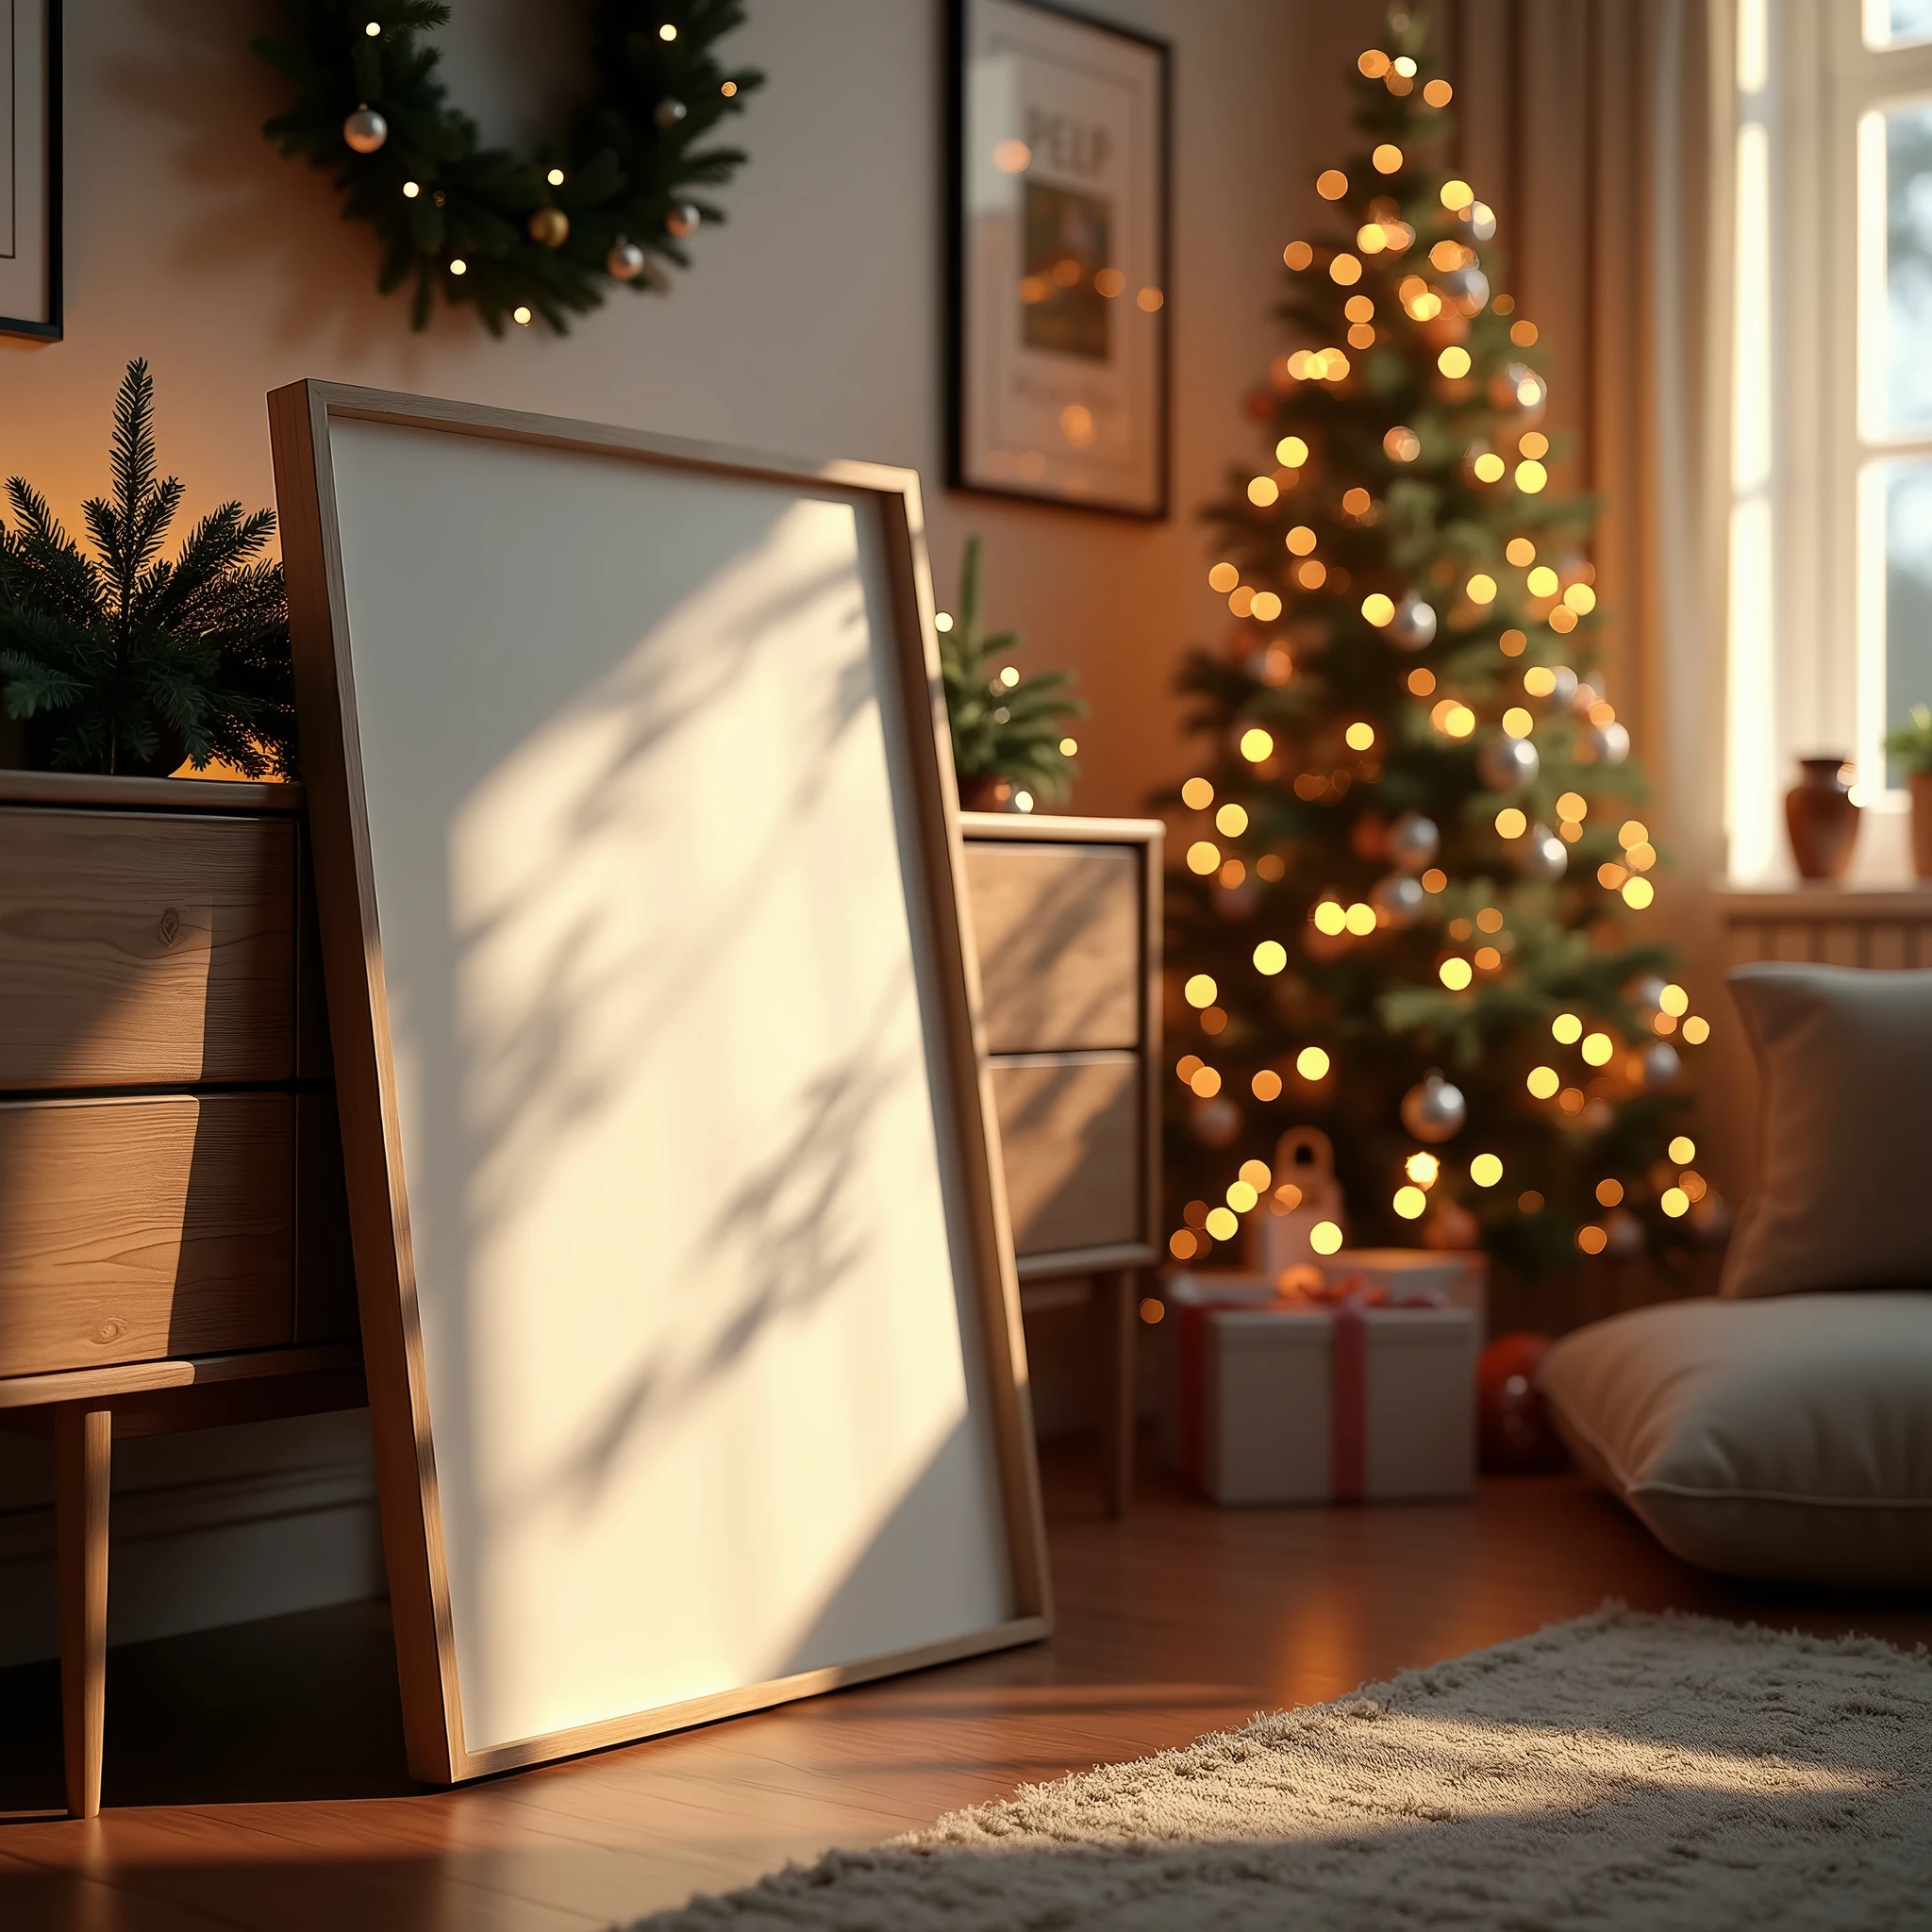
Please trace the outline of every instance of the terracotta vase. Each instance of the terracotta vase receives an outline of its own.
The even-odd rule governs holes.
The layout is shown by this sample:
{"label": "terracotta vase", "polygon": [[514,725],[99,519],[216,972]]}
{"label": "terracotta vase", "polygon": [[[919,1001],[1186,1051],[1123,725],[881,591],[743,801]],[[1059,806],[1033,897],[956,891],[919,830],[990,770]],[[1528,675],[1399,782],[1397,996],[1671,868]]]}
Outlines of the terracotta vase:
{"label": "terracotta vase", "polygon": [[1013,785],[1009,779],[995,774],[973,774],[958,775],[958,784],[960,808],[971,811],[996,812],[1006,809],[1013,794]]}
{"label": "terracotta vase", "polygon": [[1909,776],[1911,803],[1911,843],[1915,876],[1922,880],[1932,879],[1932,771],[1912,773]]}
{"label": "terracotta vase", "polygon": [[1800,758],[1802,780],[1786,796],[1787,825],[1794,859],[1800,875],[1808,879],[1841,879],[1849,865],[1858,827],[1860,808],[1851,801],[1843,757],[1835,755]]}

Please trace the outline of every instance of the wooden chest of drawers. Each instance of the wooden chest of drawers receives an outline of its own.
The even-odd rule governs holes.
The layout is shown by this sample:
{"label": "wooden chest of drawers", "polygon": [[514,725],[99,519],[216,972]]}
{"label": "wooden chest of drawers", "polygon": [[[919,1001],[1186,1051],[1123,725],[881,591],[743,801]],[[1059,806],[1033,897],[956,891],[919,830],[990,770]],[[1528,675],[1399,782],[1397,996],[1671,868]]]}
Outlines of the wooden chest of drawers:
{"label": "wooden chest of drawers", "polygon": [[356,1327],[352,1272],[348,1263],[325,1019],[315,964],[297,788],[0,774],[0,1378],[353,1337]]}
{"label": "wooden chest of drawers", "polygon": [[962,813],[967,881],[982,982],[985,1024],[1021,1280],[1150,1265],[1158,1258],[1158,988],[1161,825],[1158,821],[1031,817]]}

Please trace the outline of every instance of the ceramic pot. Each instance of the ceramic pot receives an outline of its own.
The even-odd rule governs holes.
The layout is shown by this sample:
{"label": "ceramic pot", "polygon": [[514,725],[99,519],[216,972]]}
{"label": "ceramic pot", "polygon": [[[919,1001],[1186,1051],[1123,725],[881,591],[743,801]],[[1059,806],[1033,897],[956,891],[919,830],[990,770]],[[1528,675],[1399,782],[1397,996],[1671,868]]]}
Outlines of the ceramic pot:
{"label": "ceramic pot", "polygon": [[1009,779],[995,774],[973,774],[958,775],[958,786],[960,808],[966,811],[995,812],[1007,809],[1013,795],[1013,785]]}
{"label": "ceramic pot", "polygon": [[1794,860],[1800,875],[1808,879],[1841,879],[1849,865],[1858,827],[1860,808],[1852,802],[1845,774],[1846,760],[1840,755],[1800,758],[1801,781],[1786,796],[1787,825]]}
{"label": "ceramic pot", "polygon": [[1909,776],[1911,806],[1911,844],[1915,876],[1922,880],[1932,879],[1932,772],[1914,772]]}

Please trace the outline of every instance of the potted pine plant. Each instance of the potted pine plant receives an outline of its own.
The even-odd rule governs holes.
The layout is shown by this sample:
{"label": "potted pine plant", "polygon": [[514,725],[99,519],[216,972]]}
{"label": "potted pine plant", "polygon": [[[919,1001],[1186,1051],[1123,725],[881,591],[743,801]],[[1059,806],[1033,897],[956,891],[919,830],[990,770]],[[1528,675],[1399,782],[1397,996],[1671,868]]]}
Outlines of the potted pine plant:
{"label": "potted pine plant", "polygon": [[1932,707],[1920,703],[1909,709],[1907,723],[1884,740],[1884,750],[1888,757],[1899,760],[1907,774],[1911,796],[1911,841],[1915,875],[1922,880],[1932,879]]}
{"label": "potted pine plant", "polygon": [[1053,670],[1025,676],[1008,660],[1021,642],[1015,631],[985,636],[982,618],[979,539],[968,540],[962,561],[958,615],[940,634],[940,655],[960,802],[967,810],[1030,810],[1036,803],[1064,800],[1078,768],[1073,763],[1074,741],[1064,733],[1066,724],[1086,712],[1085,703],[1069,694],[1073,674]]}
{"label": "potted pine plant", "polygon": [[155,777],[217,763],[249,778],[292,777],[295,764],[294,709],[286,601],[280,563],[262,556],[275,527],[275,513],[226,502],[202,519],[172,559],[161,554],[185,490],[179,477],[157,475],[153,380],[144,360],[130,362],[117,398],[110,457],[111,492],[85,503],[82,515],[95,554],[90,557],[69,537],[41,494],[17,475],[5,486],[14,521],[0,520],[0,698],[18,728],[26,765],[45,770]]}

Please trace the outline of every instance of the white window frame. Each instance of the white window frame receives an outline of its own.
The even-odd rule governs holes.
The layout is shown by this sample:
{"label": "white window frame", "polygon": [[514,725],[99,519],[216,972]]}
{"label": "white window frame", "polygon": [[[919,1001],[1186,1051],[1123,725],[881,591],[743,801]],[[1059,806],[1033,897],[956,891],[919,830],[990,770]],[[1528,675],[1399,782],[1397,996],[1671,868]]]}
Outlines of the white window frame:
{"label": "white window frame", "polygon": [[1886,438],[1866,406],[1884,381],[1884,109],[1932,97],[1932,44],[1867,47],[1860,6],[1850,0],[1737,0],[1736,247],[1731,533],[1725,817],[1731,876],[1753,883],[1790,874],[1779,804],[1799,755],[1843,750],[1857,762],[1858,800],[1871,808],[1855,874],[1873,883],[1904,876],[1903,791],[1885,789],[1885,680],[1884,464],[1901,457],[1932,456],[1932,431]]}

